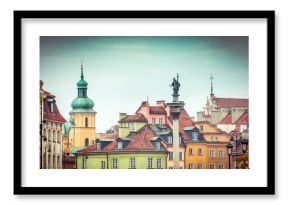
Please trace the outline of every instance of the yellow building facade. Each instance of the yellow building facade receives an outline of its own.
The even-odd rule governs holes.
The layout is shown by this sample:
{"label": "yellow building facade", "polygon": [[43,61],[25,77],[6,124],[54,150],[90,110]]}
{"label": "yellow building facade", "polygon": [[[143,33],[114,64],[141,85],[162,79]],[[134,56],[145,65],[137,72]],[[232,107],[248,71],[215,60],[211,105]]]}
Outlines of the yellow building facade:
{"label": "yellow building facade", "polygon": [[226,133],[218,128],[214,125],[206,121],[201,122],[195,122],[195,127],[198,128],[198,133],[195,135],[198,137],[190,139],[186,142],[185,155],[185,169],[229,169],[229,162],[226,145],[230,142],[230,136]]}

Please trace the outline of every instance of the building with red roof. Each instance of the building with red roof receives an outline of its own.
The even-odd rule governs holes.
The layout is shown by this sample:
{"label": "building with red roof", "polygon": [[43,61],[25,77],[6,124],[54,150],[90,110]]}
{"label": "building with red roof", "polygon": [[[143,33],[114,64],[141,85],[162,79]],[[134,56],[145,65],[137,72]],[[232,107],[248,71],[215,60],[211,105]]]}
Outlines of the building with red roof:
{"label": "building with red roof", "polygon": [[111,136],[101,137],[96,139],[96,143],[92,145],[80,150],[76,152],[77,168],[80,169],[166,169],[167,165],[166,166],[167,160],[166,161],[167,154],[166,150],[161,141],[161,140],[152,129],[148,124],[147,124],[137,131],[131,131],[128,136],[124,137],[119,137],[118,134],[112,134]]}
{"label": "building with red roof", "polygon": [[41,129],[40,148],[41,152],[40,153],[40,169],[62,169],[62,141],[63,125],[66,121],[60,112],[58,108],[56,103],[55,96],[49,92],[43,89],[43,83],[41,80],[40,85],[40,119]]}
{"label": "building with red roof", "polygon": [[[249,100],[245,98],[217,98],[213,92],[213,88],[212,81],[211,82],[211,92],[208,98],[207,99],[205,107],[204,106],[203,111],[197,112],[197,121],[208,121],[214,124],[218,124],[223,119],[227,120],[231,117],[227,116],[231,113],[232,123],[236,121],[245,111],[249,109]],[[212,76],[210,79],[213,80]],[[227,117],[227,119],[224,118]]]}

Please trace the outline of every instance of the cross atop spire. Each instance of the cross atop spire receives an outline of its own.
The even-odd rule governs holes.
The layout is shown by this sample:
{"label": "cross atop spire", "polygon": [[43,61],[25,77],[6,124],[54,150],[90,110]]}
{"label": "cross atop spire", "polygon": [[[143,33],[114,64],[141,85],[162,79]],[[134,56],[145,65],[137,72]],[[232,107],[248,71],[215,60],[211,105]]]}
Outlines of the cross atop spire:
{"label": "cross atop spire", "polygon": [[83,70],[83,61],[81,59],[81,79],[84,79]]}
{"label": "cross atop spire", "polygon": [[213,79],[212,73],[210,78],[209,78],[211,81],[211,95],[215,95],[213,93],[213,81],[214,77]]}

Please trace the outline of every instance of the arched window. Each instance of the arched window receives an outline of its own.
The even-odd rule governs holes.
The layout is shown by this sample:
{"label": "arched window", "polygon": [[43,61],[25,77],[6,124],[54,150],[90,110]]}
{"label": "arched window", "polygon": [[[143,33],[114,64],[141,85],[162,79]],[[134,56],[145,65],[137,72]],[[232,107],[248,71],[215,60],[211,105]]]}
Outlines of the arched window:
{"label": "arched window", "polygon": [[85,138],[85,147],[89,146],[89,139],[87,138]]}
{"label": "arched window", "polygon": [[85,121],[85,127],[88,127],[88,118],[86,116]]}

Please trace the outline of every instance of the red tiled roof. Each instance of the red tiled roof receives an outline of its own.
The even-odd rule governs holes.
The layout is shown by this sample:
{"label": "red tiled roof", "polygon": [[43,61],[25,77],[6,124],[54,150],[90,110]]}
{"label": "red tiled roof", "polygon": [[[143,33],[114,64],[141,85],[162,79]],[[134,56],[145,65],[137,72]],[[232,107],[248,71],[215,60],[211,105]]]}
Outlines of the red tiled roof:
{"label": "red tiled roof", "polygon": [[122,122],[147,122],[147,120],[143,114],[139,113],[134,115],[129,115],[124,118],[121,120],[119,121]]}
{"label": "red tiled roof", "polygon": [[218,123],[216,124],[233,124],[232,121],[232,116],[230,112],[228,115],[227,115]]}
{"label": "red tiled roof", "polygon": [[[61,122],[66,122],[66,121],[60,113],[57,106],[55,102],[54,103],[53,108],[54,112],[53,113],[50,111],[49,104],[46,100],[45,98],[44,100],[44,107],[43,118],[46,120]],[[55,96],[49,93],[50,98],[54,98]],[[44,92],[48,93],[47,91]]]}
{"label": "red tiled roof", "polygon": [[114,134],[110,133],[97,133],[96,136],[98,138],[114,138],[114,139],[118,138],[118,133]]}
{"label": "red tiled roof", "polygon": [[166,115],[167,114],[164,108],[160,106],[149,106],[149,113],[152,114],[161,114]]}
{"label": "red tiled roof", "polygon": [[[139,150],[146,151],[155,151],[156,149],[152,144],[150,141],[150,140],[155,134],[147,124],[146,126],[145,126],[136,132],[131,132],[129,136],[126,138],[130,138],[131,140],[128,145],[121,150],[118,151],[141,151]],[[115,140],[102,149],[102,151],[106,152],[115,151],[117,150],[117,140]],[[94,144],[90,146],[78,151],[78,153],[84,153],[94,151],[96,150],[96,144]]]}
{"label": "red tiled roof", "polygon": [[249,103],[248,99],[231,98],[215,98],[217,106],[221,108],[234,107],[248,107]]}
{"label": "red tiled roof", "polygon": [[139,130],[140,131],[130,133],[129,137],[131,138],[131,142],[123,149],[126,150],[134,151],[141,150],[156,150],[156,149],[152,144],[150,141],[150,138],[154,136],[155,136],[155,134],[148,125]]}
{"label": "red tiled roof", "polygon": [[236,122],[236,130],[240,131],[238,130],[240,130],[240,126],[243,125],[249,125],[249,115],[248,111],[246,111],[236,120],[235,124]]}

